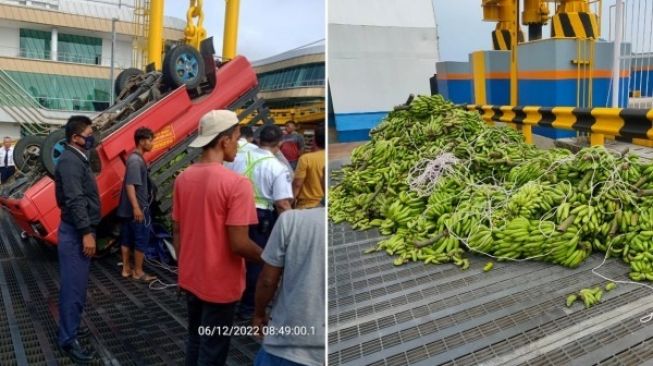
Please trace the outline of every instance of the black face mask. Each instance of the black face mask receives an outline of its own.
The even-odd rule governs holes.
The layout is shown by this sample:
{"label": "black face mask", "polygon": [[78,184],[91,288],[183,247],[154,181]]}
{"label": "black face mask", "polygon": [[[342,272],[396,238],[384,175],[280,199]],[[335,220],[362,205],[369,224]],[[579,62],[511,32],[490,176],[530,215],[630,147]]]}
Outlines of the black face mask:
{"label": "black face mask", "polygon": [[75,143],[80,147],[86,149],[84,150],[89,150],[93,148],[95,143],[95,139],[93,135],[90,135],[86,137],[79,135],[79,136],[84,138],[85,140],[84,144],[82,145]]}

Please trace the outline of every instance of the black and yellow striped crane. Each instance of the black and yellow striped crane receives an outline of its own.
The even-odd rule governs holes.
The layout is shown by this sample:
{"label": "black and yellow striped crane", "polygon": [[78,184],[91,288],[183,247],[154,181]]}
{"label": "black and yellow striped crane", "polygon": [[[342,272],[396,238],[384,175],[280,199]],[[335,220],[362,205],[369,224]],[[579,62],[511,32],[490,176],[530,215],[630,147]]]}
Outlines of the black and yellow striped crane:
{"label": "black and yellow striped crane", "polygon": [[[576,38],[581,39],[598,38],[600,31],[597,15],[590,10],[590,0],[523,0],[523,9],[521,23],[528,26],[529,32],[529,40],[542,39],[542,26],[549,22],[549,2],[557,4],[556,14],[551,17],[552,24],[551,31],[551,38]],[[524,39],[523,34],[517,25],[519,21],[518,17],[520,4],[520,0],[482,0],[483,14],[483,20],[497,22],[496,29],[492,32],[493,50],[510,50],[515,42],[512,37],[518,38],[521,43]]]}

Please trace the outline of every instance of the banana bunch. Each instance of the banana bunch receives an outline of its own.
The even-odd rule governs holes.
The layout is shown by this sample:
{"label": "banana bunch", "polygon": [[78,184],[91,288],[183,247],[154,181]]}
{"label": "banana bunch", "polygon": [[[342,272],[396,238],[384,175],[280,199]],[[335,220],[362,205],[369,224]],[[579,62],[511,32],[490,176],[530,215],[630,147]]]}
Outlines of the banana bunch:
{"label": "banana bunch", "polygon": [[653,281],[653,231],[649,230],[645,231],[641,231],[635,235],[624,246],[621,253],[624,261],[629,264],[631,271],[629,275],[632,280],[639,281],[646,280]]}
{"label": "banana bunch", "polygon": [[426,97],[420,96],[413,100],[410,104],[409,111],[413,116],[418,117],[422,117],[430,115],[434,113],[442,111],[441,107],[438,102],[438,96]]}
{"label": "banana bunch", "polygon": [[584,173],[588,171],[594,171],[599,172],[603,170],[608,170],[615,165],[616,157],[603,147],[601,146],[593,146],[591,147],[583,148],[576,154],[575,159],[574,166],[577,172]]}
{"label": "banana bunch", "polygon": [[511,169],[507,177],[507,181],[511,182],[516,186],[521,186],[526,184],[532,181],[538,180],[546,173],[541,164],[540,160],[531,160],[523,163]]}
{"label": "banana bunch", "polygon": [[442,189],[434,192],[429,196],[426,207],[423,213],[425,217],[431,220],[436,220],[440,217],[446,213],[451,212],[452,202],[457,194],[452,190],[448,190]]}
{"label": "banana bunch", "polygon": [[439,221],[440,224],[444,224],[444,228],[450,232],[455,234],[456,236],[465,238],[468,237],[472,229],[479,226],[480,222],[479,218],[472,212],[462,209],[452,212],[454,213],[443,215]]}
{"label": "banana bunch", "polygon": [[541,253],[545,255],[544,260],[550,262],[572,268],[574,268],[581,264],[589,255],[591,251],[591,244],[586,242],[580,246],[580,237],[578,230],[575,226],[571,226],[566,229],[566,233],[554,234],[546,240],[542,247]]}
{"label": "banana bunch", "polygon": [[517,259],[521,257],[522,251],[522,247],[525,242],[529,242],[530,228],[530,223],[528,219],[521,217],[517,217],[508,223],[502,231],[495,233],[495,235],[498,239],[493,246],[493,255],[499,257],[499,260],[512,259]]}
{"label": "banana bunch", "polygon": [[[641,164],[639,164],[638,157],[634,155],[630,155],[625,158],[625,161],[620,164],[619,169],[619,174],[621,179],[632,184],[636,185],[642,177],[642,173]],[[644,182],[640,182],[640,186],[641,184]]]}
{"label": "banana bunch", "polygon": [[515,194],[510,197],[507,206],[508,213],[513,216],[532,217],[538,217],[545,213],[550,211],[561,203],[566,196],[560,187],[548,184],[544,184],[534,181],[529,181],[518,189]]}
{"label": "banana bunch", "polygon": [[642,190],[649,190],[653,189],[653,164],[649,164],[644,166],[640,166],[640,170],[641,174],[640,180],[634,186]]}
{"label": "banana bunch", "polygon": [[571,294],[567,297],[566,302],[566,307],[571,307],[575,301],[579,300],[583,301],[585,308],[589,308],[600,302],[602,298],[603,292],[599,286],[594,287],[586,289],[582,289],[576,294]]}
{"label": "banana bunch", "polygon": [[467,240],[467,243],[471,250],[481,253],[489,253],[493,250],[494,244],[494,240],[491,229],[481,224],[475,232],[471,234]]}

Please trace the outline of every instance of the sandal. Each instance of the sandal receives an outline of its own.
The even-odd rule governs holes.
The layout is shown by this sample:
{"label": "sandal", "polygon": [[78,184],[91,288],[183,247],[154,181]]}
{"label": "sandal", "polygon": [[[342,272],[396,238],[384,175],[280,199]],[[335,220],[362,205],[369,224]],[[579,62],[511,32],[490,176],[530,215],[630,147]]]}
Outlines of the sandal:
{"label": "sandal", "polygon": [[122,274],[121,272],[123,278],[128,278],[133,276],[133,270],[131,270],[127,273],[126,274],[123,270],[122,272]]}
{"label": "sandal", "polygon": [[152,276],[145,273],[143,273],[140,277],[136,277],[132,276],[132,279],[139,282],[149,283],[157,279],[157,277],[156,276]]}

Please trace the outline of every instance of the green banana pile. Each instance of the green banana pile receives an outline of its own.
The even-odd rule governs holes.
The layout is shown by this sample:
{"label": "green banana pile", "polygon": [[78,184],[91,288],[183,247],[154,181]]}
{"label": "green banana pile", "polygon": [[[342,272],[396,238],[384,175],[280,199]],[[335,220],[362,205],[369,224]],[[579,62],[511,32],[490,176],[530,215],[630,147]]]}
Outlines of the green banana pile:
{"label": "green banana pile", "polygon": [[[493,256],[500,260],[538,260],[571,268],[578,267],[594,250],[621,259],[631,266],[630,279],[653,281],[653,166],[628,153],[614,153],[600,146],[584,148],[575,154],[559,148],[542,150],[524,142],[521,134],[513,128],[487,126],[478,113],[462,110],[438,96],[418,96],[409,105],[394,109],[370,134],[371,140],[353,150],[351,163],[332,175],[334,183],[329,192],[329,217],[335,223],[348,222],[357,230],[376,228],[387,237],[367,252],[383,251],[395,257],[394,265],[418,261],[430,264],[452,263],[465,270],[469,267],[468,252]],[[424,183],[423,174],[433,173],[433,164],[444,156],[452,156],[454,160],[449,167],[430,178],[425,186],[415,186]],[[596,293],[584,291],[582,300],[599,297]]]}

